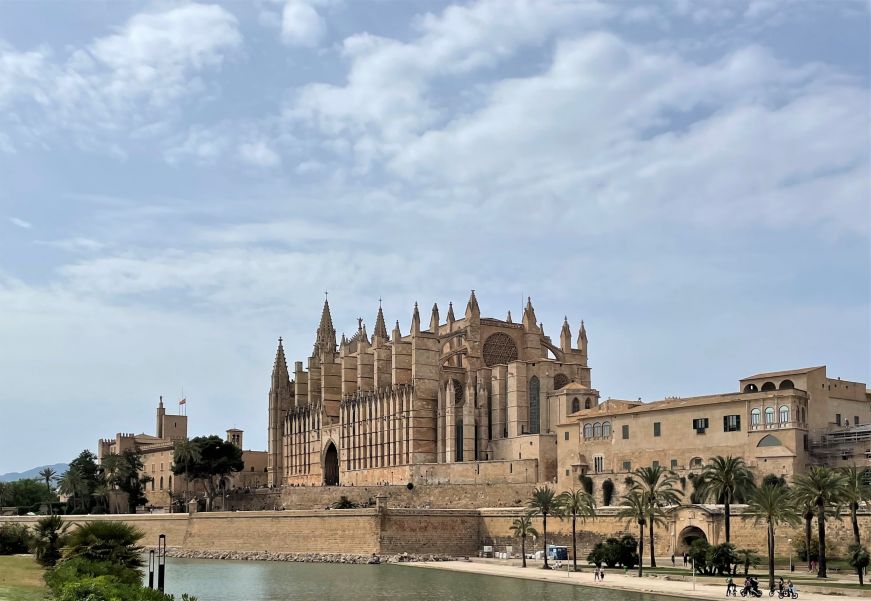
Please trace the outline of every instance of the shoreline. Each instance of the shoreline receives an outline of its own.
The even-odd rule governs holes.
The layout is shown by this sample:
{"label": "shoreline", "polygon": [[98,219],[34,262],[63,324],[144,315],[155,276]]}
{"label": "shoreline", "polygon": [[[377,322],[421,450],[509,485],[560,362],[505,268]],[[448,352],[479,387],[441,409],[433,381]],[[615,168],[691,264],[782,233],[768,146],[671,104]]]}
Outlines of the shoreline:
{"label": "shoreline", "polygon": [[[723,599],[725,595],[725,577],[722,585],[716,585],[697,583],[694,589],[691,582],[655,577],[639,577],[625,575],[616,570],[610,571],[606,570],[605,583],[600,584],[594,581],[592,571],[574,572],[541,569],[536,564],[525,568],[518,566],[490,563],[471,560],[439,563],[421,562],[401,562],[397,564],[417,568],[436,569],[483,575],[525,579],[592,588],[606,588],[642,594],[653,594],[685,600],[700,599]],[[810,592],[799,584],[797,587],[800,599],[807,601],[830,601],[834,597],[845,600],[864,600],[869,597],[862,595],[856,595],[854,591],[847,589],[832,589],[833,592]],[[769,598],[766,587],[761,584],[763,591],[763,598]]]}
{"label": "shoreline", "polygon": [[[413,562],[421,564],[435,562],[445,562],[456,561],[455,557],[436,554],[396,554],[382,555],[374,554],[324,553],[290,553],[259,551],[212,551],[186,550],[175,548],[167,548],[166,556],[171,558],[249,561],[267,561],[280,562],[346,564],[361,565],[396,564]],[[152,549],[146,547],[146,552]]]}

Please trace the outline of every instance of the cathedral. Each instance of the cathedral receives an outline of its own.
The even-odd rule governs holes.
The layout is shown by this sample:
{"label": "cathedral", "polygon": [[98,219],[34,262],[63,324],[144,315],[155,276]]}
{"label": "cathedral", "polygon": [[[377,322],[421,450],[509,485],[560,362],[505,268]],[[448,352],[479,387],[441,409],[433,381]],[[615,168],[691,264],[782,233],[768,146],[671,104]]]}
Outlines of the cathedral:
{"label": "cathedral", "polygon": [[531,299],[527,303],[520,323],[513,323],[510,312],[505,319],[483,318],[473,290],[462,317],[457,319],[450,304],[443,322],[437,305],[433,306],[428,328],[422,327],[419,309],[415,303],[409,332],[403,336],[398,320],[389,335],[380,305],[371,336],[361,318],[352,337],[338,341],[326,299],[310,357],[294,363],[292,375],[288,370],[281,338],[278,345],[269,395],[268,474],[270,485],[339,485],[534,482],[553,481],[557,474],[557,426],[573,413],[598,406],[599,393],[592,388],[587,357],[587,335],[582,321],[574,348],[568,320],[564,322],[556,345],[537,321]]}

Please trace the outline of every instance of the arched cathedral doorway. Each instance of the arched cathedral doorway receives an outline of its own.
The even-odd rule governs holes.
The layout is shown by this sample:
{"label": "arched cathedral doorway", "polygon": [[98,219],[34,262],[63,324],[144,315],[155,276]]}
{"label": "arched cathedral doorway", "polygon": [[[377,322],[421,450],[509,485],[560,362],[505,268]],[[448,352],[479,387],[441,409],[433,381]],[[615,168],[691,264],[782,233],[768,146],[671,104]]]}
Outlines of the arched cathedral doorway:
{"label": "arched cathedral doorway", "polygon": [[324,463],[323,467],[324,481],[324,485],[329,486],[335,486],[339,484],[339,462],[337,450],[333,442],[330,442],[324,455]]}

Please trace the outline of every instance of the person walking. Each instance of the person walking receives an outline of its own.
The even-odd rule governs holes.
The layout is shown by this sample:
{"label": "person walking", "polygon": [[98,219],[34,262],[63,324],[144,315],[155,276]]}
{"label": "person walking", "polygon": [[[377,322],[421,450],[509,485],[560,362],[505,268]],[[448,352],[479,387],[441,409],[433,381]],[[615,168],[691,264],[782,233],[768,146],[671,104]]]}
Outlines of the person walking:
{"label": "person walking", "polygon": [[599,581],[599,569],[601,569],[597,566],[594,571],[594,581],[597,582]]}
{"label": "person walking", "polygon": [[600,571],[600,581],[604,581],[605,571],[603,567]]}
{"label": "person walking", "polygon": [[672,553],[671,557],[671,561],[674,568],[675,566],[675,555],[676,554]]}
{"label": "person walking", "polygon": [[683,563],[684,567],[687,567],[688,563],[688,556],[686,552],[684,552],[683,555]]}

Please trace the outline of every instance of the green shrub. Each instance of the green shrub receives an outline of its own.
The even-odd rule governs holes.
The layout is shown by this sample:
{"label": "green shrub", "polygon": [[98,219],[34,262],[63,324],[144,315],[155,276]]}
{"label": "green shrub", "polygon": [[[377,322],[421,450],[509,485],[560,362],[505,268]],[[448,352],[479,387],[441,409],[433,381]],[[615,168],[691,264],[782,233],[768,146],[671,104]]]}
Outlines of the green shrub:
{"label": "green shrub", "polygon": [[82,558],[74,558],[63,561],[53,568],[45,573],[44,578],[49,588],[56,592],[60,590],[64,585],[82,580],[103,577],[110,577],[115,581],[121,584],[137,584],[141,582],[142,576],[138,570],[107,561],[92,561]]}
{"label": "green shrub", "polygon": [[61,557],[61,549],[66,539],[65,533],[69,526],[60,516],[52,515],[39,519],[31,535],[31,550],[40,564],[47,567],[54,566]]}
{"label": "green shrub", "polygon": [[[86,578],[78,581],[65,584],[56,596],[56,601],[173,601],[174,597],[139,585],[120,584],[108,575],[95,578]],[[183,596],[183,600],[196,601],[193,597]]]}
{"label": "green shrub", "polygon": [[85,522],[69,533],[64,553],[64,558],[79,557],[94,561],[108,561],[121,564],[127,567],[138,569],[143,567],[142,548],[138,543],[143,536],[142,531],[124,522],[110,521]]}
{"label": "green shrub", "polygon": [[7,523],[0,526],[0,555],[7,555],[24,553],[28,553],[29,549],[30,535],[27,527],[22,524]]}
{"label": "green shrub", "polygon": [[628,569],[632,569],[638,564],[637,545],[637,541],[633,536],[627,534],[620,538],[609,538],[602,542],[597,543],[586,559],[588,562],[599,567],[604,564],[611,569],[619,565]]}

